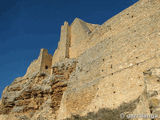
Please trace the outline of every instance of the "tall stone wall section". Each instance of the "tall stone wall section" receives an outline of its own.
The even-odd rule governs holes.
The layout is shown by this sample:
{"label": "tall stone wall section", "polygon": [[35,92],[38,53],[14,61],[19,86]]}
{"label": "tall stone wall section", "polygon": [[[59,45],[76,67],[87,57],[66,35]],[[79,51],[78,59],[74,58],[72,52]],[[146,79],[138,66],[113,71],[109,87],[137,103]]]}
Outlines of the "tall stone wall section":
{"label": "tall stone wall section", "polygon": [[58,43],[58,47],[55,52],[53,56],[52,62],[52,66],[53,65],[57,62],[64,60],[66,58],[76,58],[81,54],[87,49],[88,49],[87,42],[89,41],[85,40],[90,36],[91,36],[92,31],[93,31],[99,26],[95,24],[90,24],[83,21],[78,18],[77,17],[69,27],[68,22],[64,22],[64,24],[61,28],[61,33],[60,42]]}
{"label": "tall stone wall section", "polygon": [[71,25],[71,45],[69,51],[70,49],[70,57],[73,58],[77,58],[75,57],[79,56],[80,52],[82,52],[82,49],[84,49],[86,41],[83,41],[89,36],[87,35],[91,33],[91,32],[86,23],[83,21],[77,18],[76,18]]}
{"label": "tall stone wall section", "polygon": [[[160,30],[159,32],[160,25],[159,6],[160,0],[154,0],[152,1],[141,1],[136,4],[113,18],[103,25],[102,26],[102,32],[107,33],[103,36],[99,36],[99,40],[103,40],[91,48],[87,50],[79,56],[78,61],[77,68],[74,75],[71,77],[69,85],[67,90],[64,94],[61,105],[59,114],[59,118],[69,118],[73,115],[79,115],[81,119],[86,117],[90,115],[90,119],[97,120],[97,119],[108,120],[120,120],[119,115],[124,112],[128,112],[129,110],[122,109],[122,106],[129,105],[132,113],[137,114],[148,114],[149,108],[148,98],[145,93],[146,91],[146,84],[144,80],[144,74],[143,72],[151,68],[160,67]],[[119,30],[112,28],[109,32],[108,30],[104,31],[107,26],[105,25],[111,25],[118,22],[117,27],[122,25],[125,27],[120,27]],[[156,98],[153,98],[158,105],[156,109],[154,108],[152,112],[159,112],[159,97],[157,100],[158,95]],[[156,77],[150,88],[154,86],[154,87],[159,86],[159,81]],[[133,106],[137,106],[132,109],[131,104],[135,102],[136,100],[138,102]],[[110,116],[111,114],[117,112],[115,115]],[[120,19],[126,20],[121,22]],[[102,115],[104,113],[111,113],[107,114]],[[149,100],[149,102],[155,102],[153,101]],[[137,14],[132,16],[133,13]],[[111,36],[108,35],[112,32]],[[116,115],[118,115],[116,119],[115,119]],[[147,83],[148,86],[150,83]],[[144,101],[143,96],[145,99]],[[126,25],[124,23],[125,21]],[[159,88],[158,91],[159,94]]]}
{"label": "tall stone wall section", "polygon": [[68,22],[65,22],[63,26],[61,26],[61,33],[60,40],[58,44],[58,47],[53,56],[52,63],[53,66],[55,63],[65,59],[65,58],[69,58],[69,53],[70,39],[70,28],[68,24]]}

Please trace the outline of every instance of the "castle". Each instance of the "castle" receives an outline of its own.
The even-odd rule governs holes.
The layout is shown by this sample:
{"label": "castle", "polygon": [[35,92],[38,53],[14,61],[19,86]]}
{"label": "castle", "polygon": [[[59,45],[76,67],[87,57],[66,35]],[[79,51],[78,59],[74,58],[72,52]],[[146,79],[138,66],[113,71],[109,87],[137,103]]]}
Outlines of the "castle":
{"label": "castle", "polygon": [[[47,50],[42,49],[37,60],[33,61],[29,67],[24,77],[16,78],[11,85],[6,87],[0,101],[0,120],[6,120],[10,119],[17,120],[122,120],[127,120],[126,115],[130,114],[141,115],[149,115],[151,114],[160,115],[160,44],[160,0],[139,0],[138,2],[107,21],[101,25],[90,24],[76,18],[70,26],[66,21],[61,28],[61,35],[58,47],[53,56],[49,54]],[[144,118],[137,118],[138,120],[142,120]]]}
{"label": "castle", "polygon": [[88,41],[86,40],[87,38],[92,36],[92,32],[93,32],[100,26],[96,24],[90,24],[83,21],[78,18],[77,17],[69,27],[68,21],[67,23],[65,20],[64,25],[61,26],[61,33],[60,40],[58,44],[58,47],[53,56],[49,54],[48,55],[48,50],[44,49],[41,49],[40,54],[37,60],[33,61],[29,67],[25,76],[26,76],[31,73],[36,72],[51,74],[52,74],[52,66],[58,62],[62,61],[66,59],[71,59],[76,58],[85,51],[85,50],[90,48],[89,44],[87,43]]}

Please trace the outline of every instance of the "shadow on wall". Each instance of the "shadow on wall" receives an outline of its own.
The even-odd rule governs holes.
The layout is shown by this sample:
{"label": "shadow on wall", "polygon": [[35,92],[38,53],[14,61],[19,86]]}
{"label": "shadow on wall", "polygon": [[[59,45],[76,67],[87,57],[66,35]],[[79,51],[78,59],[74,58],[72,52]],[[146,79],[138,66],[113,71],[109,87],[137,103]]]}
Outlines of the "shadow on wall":
{"label": "shadow on wall", "polygon": [[124,103],[119,107],[116,109],[109,109],[105,108],[101,109],[96,113],[92,112],[88,113],[86,116],[72,115],[71,118],[67,118],[64,120],[129,120],[129,119],[125,117],[126,118],[121,118],[120,115],[121,117],[121,113],[125,113],[130,114],[132,113],[134,109],[136,109],[137,104],[138,104],[140,100],[139,98],[137,99],[136,100],[129,103]]}

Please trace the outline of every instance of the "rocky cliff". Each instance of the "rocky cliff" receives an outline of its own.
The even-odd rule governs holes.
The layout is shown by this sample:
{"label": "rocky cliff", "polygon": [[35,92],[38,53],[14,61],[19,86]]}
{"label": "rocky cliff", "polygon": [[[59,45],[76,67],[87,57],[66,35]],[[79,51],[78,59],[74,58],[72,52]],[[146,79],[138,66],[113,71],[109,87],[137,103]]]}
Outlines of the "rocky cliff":
{"label": "rocky cliff", "polygon": [[[148,120],[158,120],[160,116],[160,55],[159,51],[160,45],[160,0],[140,0],[132,6],[123,11],[101,25],[87,23],[77,18],[73,22],[70,26],[66,21],[61,28],[61,35],[58,47],[53,56],[49,54],[47,50],[43,49],[40,52],[38,59],[33,61],[29,67],[24,77],[16,78],[10,86],[7,86],[3,92],[0,102],[0,120],[121,120],[119,119],[128,120],[127,115],[131,114],[138,115],[157,115],[153,118],[148,118]],[[139,116],[139,118],[133,118],[136,120],[141,120],[145,119]]]}

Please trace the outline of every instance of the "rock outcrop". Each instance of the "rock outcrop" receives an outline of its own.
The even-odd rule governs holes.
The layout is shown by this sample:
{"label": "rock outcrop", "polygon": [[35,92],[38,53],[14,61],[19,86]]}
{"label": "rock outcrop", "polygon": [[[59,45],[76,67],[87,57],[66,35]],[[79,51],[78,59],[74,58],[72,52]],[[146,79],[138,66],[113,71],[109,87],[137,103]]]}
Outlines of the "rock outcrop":
{"label": "rock outcrop", "polygon": [[[128,115],[156,115],[152,118],[146,118],[149,120],[158,120],[160,116],[160,50],[160,0],[141,0],[101,25],[90,24],[76,18],[70,26],[66,21],[61,28],[61,38],[58,47],[53,56],[48,54],[47,50],[42,49],[37,60],[33,61],[26,72],[25,76],[16,78],[11,85],[6,87],[2,94],[2,98],[0,102],[0,120],[121,120],[119,119],[128,120]],[[143,120],[142,116],[138,116],[135,120]]]}

